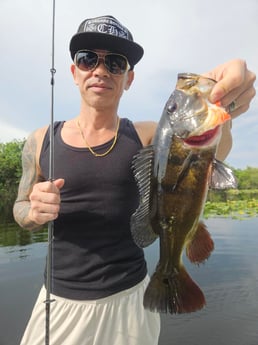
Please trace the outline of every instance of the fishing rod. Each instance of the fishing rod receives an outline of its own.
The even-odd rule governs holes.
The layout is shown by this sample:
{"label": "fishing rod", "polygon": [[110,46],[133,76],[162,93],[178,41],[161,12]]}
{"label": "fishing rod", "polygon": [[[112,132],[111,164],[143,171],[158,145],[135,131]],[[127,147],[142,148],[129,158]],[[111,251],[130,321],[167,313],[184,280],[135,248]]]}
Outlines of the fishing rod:
{"label": "fishing rod", "polygon": [[[52,15],[52,57],[50,73],[51,73],[51,82],[50,80],[51,88],[51,109],[50,114],[49,137],[49,176],[48,180],[52,182],[54,178],[54,89],[55,79],[54,79],[56,71],[55,66],[55,59],[54,61],[55,53],[55,0],[53,0]],[[47,253],[46,276],[46,289],[45,312],[45,345],[50,345],[50,304],[55,301],[50,299],[51,289],[51,275],[52,269],[53,249],[54,227],[54,221],[49,221],[48,226],[48,248]]]}

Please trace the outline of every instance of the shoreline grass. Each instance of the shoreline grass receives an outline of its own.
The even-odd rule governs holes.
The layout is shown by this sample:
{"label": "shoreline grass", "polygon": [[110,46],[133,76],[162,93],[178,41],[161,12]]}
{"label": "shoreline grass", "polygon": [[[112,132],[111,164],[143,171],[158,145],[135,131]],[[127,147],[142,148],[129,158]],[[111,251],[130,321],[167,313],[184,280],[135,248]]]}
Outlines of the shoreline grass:
{"label": "shoreline grass", "polygon": [[224,202],[221,201],[217,202],[212,201],[207,201],[205,205],[203,217],[205,218],[218,217],[222,217],[236,219],[247,219],[253,217],[258,217],[258,199],[249,199],[247,200],[228,200]]}

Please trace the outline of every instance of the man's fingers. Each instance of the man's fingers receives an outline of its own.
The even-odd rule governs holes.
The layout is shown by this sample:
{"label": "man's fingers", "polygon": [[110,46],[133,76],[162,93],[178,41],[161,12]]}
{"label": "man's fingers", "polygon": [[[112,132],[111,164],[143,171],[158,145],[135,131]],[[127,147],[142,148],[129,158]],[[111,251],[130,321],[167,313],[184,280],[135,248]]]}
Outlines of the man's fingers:
{"label": "man's fingers", "polygon": [[65,180],[61,178],[54,180],[53,183],[59,190],[64,186]]}

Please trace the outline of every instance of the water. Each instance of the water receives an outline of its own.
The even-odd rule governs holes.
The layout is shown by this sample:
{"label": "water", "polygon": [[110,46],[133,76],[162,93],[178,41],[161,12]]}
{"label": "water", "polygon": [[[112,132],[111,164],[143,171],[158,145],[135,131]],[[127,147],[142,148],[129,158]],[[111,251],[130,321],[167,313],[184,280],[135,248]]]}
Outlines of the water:
{"label": "water", "polygon": [[[258,337],[258,234],[257,230],[258,218],[253,218],[244,221],[227,219],[210,219],[206,221],[215,243],[215,250],[205,264],[198,267],[190,264],[184,256],[184,261],[190,274],[202,289],[206,297],[207,306],[202,310],[195,313],[179,315],[161,315],[162,327],[159,345],[171,345],[175,344],[188,345],[258,345]],[[0,226],[0,311],[1,315],[0,330],[0,345],[18,345],[21,336],[42,283],[45,258],[47,248],[45,231],[33,235],[14,226],[8,228]],[[154,269],[158,256],[158,242],[146,249],[146,257],[150,274]]]}

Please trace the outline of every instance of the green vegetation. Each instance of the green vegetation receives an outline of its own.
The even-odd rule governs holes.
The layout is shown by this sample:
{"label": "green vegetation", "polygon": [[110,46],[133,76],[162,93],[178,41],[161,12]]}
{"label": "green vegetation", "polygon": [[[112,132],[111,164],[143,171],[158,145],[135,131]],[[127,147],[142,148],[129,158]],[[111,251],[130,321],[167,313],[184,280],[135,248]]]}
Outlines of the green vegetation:
{"label": "green vegetation", "polygon": [[[229,190],[216,192],[212,191],[209,192],[204,214],[205,217],[219,216],[228,217],[243,217],[258,216],[258,168],[248,167],[244,170],[232,168],[238,180],[238,190]],[[8,143],[0,143],[0,224],[13,222],[12,209],[17,194],[18,186],[22,171],[21,160],[22,149],[26,140],[15,140]]]}
{"label": "green vegetation", "polygon": [[[46,242],[48,238],[47,227],[45,227],[38,231],[29,231],[22,229],[16,224],[12,222],[13,223],[1,224],[0,222],[0,246],[15,246],[17,245],[21,247],[24,246],[38,242]],[[21,250],[20,249],[21,256],[23,255],[23,251]]]}
{"label": "green vegetation", "polygon": [[208,194],[207,201],[205,205],[204,216],[205,218],[218,216],[235,218],[242,219],[250,217],[258,216],[258,168],[248,167],[245,170],[235,169],[231,167],[238,181],[238,189],[233,189],[218,191],[210,190]]}
{"label": "green vegetation", "polygon": [[207,201],[205,205],[204,214],[204,218],[216,217],[220,216],[221,217],[230,217],[234,219],[245,219],[249,217],[254,217],[258,216],[258,199],[250,199],[246,200],[228,200],[224,202],[215,202]]}
{"label": "green vegetation", "polygon": [[245,170],[235,169],[233,169],[234,173],[238,180],[238,188],[244,190],[244,189],[248,189],[249,190],[254,189],[258,190],[258,168],[247,167]]}
{"label": "green vegetation", "polygon": [[15,200],[17,194],[18,186],[22,171],[21,159],[22,149],[26,140],[15,140],[8,143],[0,143],[0,223],[8,222],[13,220],[12,216],[12,212],[13,204]]}

